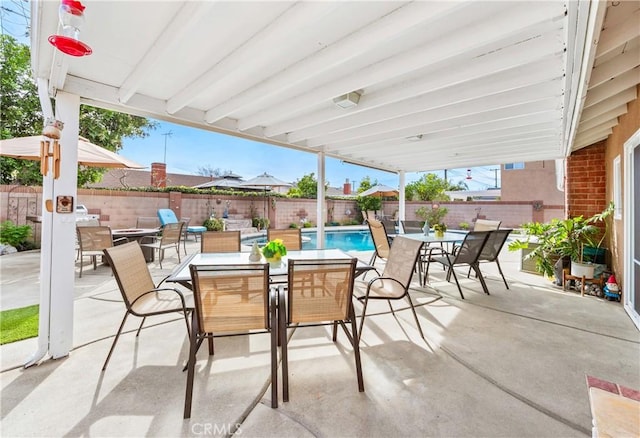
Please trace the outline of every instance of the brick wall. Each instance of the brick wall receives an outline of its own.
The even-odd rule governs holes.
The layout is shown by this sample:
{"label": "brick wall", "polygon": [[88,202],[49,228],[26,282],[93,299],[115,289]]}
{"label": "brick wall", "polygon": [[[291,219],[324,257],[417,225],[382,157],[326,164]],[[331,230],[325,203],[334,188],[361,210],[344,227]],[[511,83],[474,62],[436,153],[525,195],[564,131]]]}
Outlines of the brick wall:
{"label": "brick wall", "polygon": [[605,140],[572,153],[567,160],[567,180],[565,191],[568,216],[573,217],[579,216],[590,217],[603,211],[607,204],[606,191],[606,172],[605,149]]}

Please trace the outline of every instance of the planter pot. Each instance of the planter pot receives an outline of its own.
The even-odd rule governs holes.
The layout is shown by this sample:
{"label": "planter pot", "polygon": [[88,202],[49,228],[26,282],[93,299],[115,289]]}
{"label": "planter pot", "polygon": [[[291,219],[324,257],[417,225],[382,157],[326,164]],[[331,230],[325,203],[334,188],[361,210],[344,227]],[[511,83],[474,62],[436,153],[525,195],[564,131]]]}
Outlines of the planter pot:
{"label": "planter pot", "polygon": [[588,264],[571,261],[571,275],[577,277],[582,277],[591,279],[594,278],[594,272],[595,266],[592,264]]}
{"label": "planter pot", "polygon": [[270,264],[270,268],[277,268],[281,267],[282,262],[281,257],[280,255],[276,255],[276,256],[268,258],[266,258],[266,261]]}
{"label": "planter pot", "polygon": [[434,234],[436,238],[443,238],[445,233],[444,231],[434,231]]}

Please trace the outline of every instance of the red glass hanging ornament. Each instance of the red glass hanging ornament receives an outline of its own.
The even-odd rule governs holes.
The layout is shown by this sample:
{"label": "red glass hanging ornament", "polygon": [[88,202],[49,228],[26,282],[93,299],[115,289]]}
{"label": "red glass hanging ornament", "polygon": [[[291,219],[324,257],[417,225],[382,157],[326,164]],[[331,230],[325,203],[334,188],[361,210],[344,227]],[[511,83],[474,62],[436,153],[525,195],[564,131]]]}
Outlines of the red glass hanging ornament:
{"label": "red glass hanging ornament", "polygon": [[80,27],[84,22],[84,7],[80,1],[74,0],[61,0],[59,11],[59,18],[62,29],[62,34],[52,35],[48,38],[49,42],[59,50],[66,54],[77,57],[86,56],[92,54],[92,49],[85,43],[79,40]]}
{"label": "red glass hanging ornament", "polygon": [[467,174],[466,178],[467,180],[471,180],[472,178],[471,173],[471,169],[467,169]]}

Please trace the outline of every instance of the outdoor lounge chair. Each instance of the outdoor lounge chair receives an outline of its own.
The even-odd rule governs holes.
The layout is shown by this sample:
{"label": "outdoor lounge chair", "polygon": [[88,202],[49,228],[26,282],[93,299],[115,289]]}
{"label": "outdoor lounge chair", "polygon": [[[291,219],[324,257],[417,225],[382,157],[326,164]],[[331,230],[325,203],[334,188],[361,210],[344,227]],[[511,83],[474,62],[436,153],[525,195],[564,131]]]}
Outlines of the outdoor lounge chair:
{"label": "outdoor lounge chair", "polygon": [[160,268],[162,269],[162,261],[164,257],[164,250],[171,248],[175,248],[178,256],[178,263],[180,263],[180,242],[182,235],[182,231],[184,223],[180,222],[176,223],[169,223],[163,226],[161,231],[162,235],[160,236],[147,236],[142,238],[140,246],[151,248],[158,251]]}
{"label": "outdoor lounge chair", "polygon": [[[500,229],[491,231],[489,236],[483,248],[479,257],[478,262],[495,262],[505,285],[506,289],[510,289],[499,263],[498,257],[512,229]],[[467,277],[469,277],[471,270],[470,266]]]}
{"label": "outdoor lounge chair", "polygon": [[102,256],[104,249],[112,247],[117,243],[125,243],[129,240],[124,237],[113,240],[111,228],[107,226],[76,226],[79,248],[80,268],[79,277],[82,278],[83,268],[83,263],[84,257],[90,257],[92,261],[94,270],[97,270],[97,258]]}
{"label": "outdoor lounge chair", "polygon": [[184,223],[183,232],[183,239],[185,254],[187,254],[186,247],[186,242],[189,236],[189,235],[193,235],[197,243],[198,239],[198,236],[200,236],[208,230],[205,226],[194,226],[190,225],[191,218],[187,217],[182,217],[180,221]]}
{"label": "outdoor lounge chair", "polygon": [[208,338],[210,347],[209,354],[213,355],[212,343],[214,336],[247,333],[254,330],[271,331],[271,407],[276,408],[278,403],[277,394],[277,327],[276,295],[269,292],[269,264],[247,264],[245,265],[191,265],[190,270],[192,279],[195,307],[195,311],[192,317],[192,332],[191,336],[184,413],[184,418],[190,418],[196,357],[196,353],[204,340]]}
{"label": "outdoor lounge chair", "polygon": [[386,261],[389,255],[390,248],[388,236],[384,226],[380,221],[373,219],[367,220],[367,222],[371,235],[374,246],[374,252],[369,262],[369,265],[374,265],[376,257]]}
{"label": "outdoor lounge chair", "polygon": [[[336,343],[337,335],[337,325],[340,324],[353,348],[359,392],[364,392],[364,386],[359,346],[359,340],[352,298],[357,259],[351,259],[319,260],[289,260],[288,269],[288,287],[279,286],[279,338],[282,344],[283,401],[289,401],[288,344],[286,328],[294,324],[298,329],[308,324],[329,323],[333,325],[332,339]],[[347,328],[346,323],[351,323],[351,332]]]}
{"label": "outdoor lounge chair", "polygon": [[379,276],[369,281],[367,287],[365,295],[357,298],[363,302],[363,308],[361,317],[359,333],[362,333],[368,302],[371,299],[383,299],[387,301],[392,313],[395,313],[390,300],[398,300],[406,297],[411,307],[416,323],[418,329],[422,338],[425,338],[409,293],[409,289],[416,264],[420,255],[423,242],[399,236],[394,239],[383,273]]}
{"label": "outdoor lounge chair", "polygon": [[302,250],[302,243],[301,230],[296,228],[289,228],[287,229],[267,229],[267,240],[270,241],[276,239],[281,239],[287,250]]}
{"label": "outdoor lounge chair", "polygon": [[189,330],[188,313],[193,310],[186,302],[185,298],[179,290],[171,288],[161,288],[155,285],[138,242],[130,242],[126,244],[104,249],[103,253],[112,269],[126,307],[126,311],[103,366],[102,370],[105,370],[121,333],[127,318],[130,314],[143,318],[136,334],[138,336],[145,321],[146,317],[174,312],[183,313],[187,329],[187,336],[189,336]]}
{"label": "outdoor lounge chair", "polygon": [[449,253],[443,250],[440,256],[429,255],[424,261],[426,265],[424,272],[425,279],[427,278],[430,264],[432,262],[441,263],[447,270],[447,274],[446,278],[449,282],[452,273],[462,299],[465,299],[453,267],[460,265],[467,265],[474,270],[481,283],[483,289],[486,294],[489,294],[484,278],[481,273],[478,265],[480,255],[491,231],[471,231],[465,237],[460,246],[455,249],[454,253]]}
{"label": "outdoor lounge chair", "polygon": [[241,251],[241,232],[237,230],[235,231],[209,231],[202,234],[201,245],[201,253],[214,253],[237,252]]}

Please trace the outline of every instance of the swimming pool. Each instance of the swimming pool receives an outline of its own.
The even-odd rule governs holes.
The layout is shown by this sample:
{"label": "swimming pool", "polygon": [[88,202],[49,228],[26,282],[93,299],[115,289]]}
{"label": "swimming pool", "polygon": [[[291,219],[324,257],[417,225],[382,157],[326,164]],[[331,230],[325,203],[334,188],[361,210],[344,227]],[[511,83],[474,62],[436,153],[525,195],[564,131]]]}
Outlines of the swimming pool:
{"label": "swimming pool", "polygon": [[[325,230],[325,249],[340,249],[346,251],[370,251],[374,249],[369,230],[343,230],[337,231],[329,230]],[[303,249],[315,249],[317,241],[316,230],[302,230],[303,242]],[[266,242],[266,236],[259,236],[257,237],[250,237],[242,240],[243,245],[251,245],[255,242],[263,246]]]}

